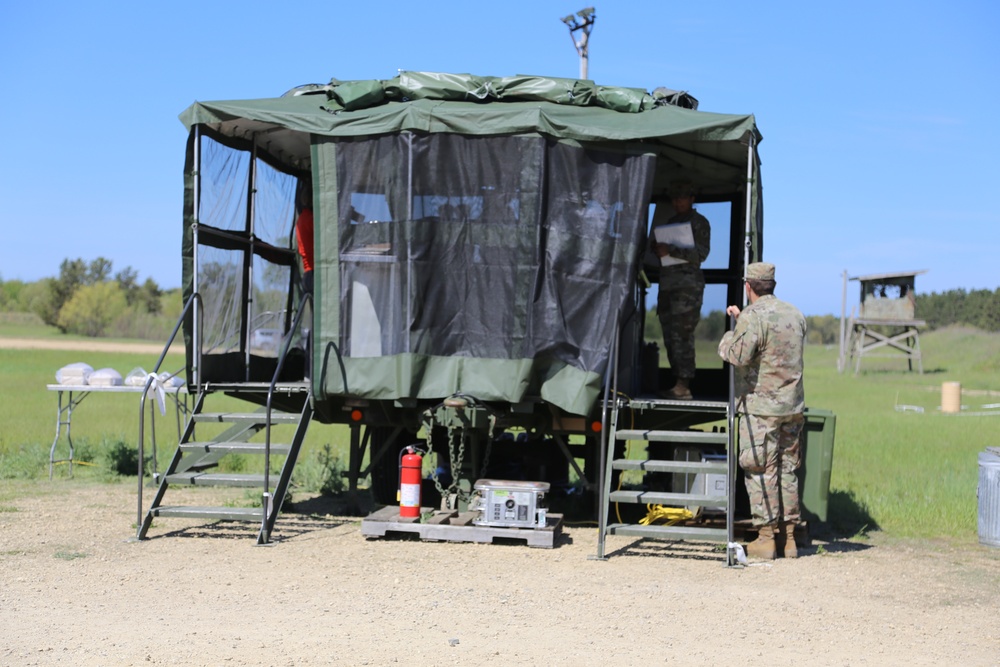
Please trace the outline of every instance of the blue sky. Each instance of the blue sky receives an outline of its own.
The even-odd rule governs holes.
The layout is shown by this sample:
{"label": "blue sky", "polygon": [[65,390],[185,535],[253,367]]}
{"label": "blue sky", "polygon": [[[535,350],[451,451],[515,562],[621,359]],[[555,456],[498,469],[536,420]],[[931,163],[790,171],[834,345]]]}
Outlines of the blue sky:
{"label": "blue sky", "polygon": [[[1000,287],[996,256],[1000,250],[1000,130],[1000,4],[988,0],[920,1],[765,2],[652,0],[598,4],[597,21],[591,36],[589,77],[599,84],[687,90],[700,100],[702,111],[755,114],[761,132],[767,259],[778,265],[778,294],[810,314],[840,314],[841,276],[927,269],[917,280],[917,292]],[[178,2],[167,3],[77,2],[6,3],[0,11],[0,122],[4,160],[0,161],[0,278],[32,281],[57,274],[62,259],[108,257],[116,270],[128,265],[165,287],[179,287],[183,159],[186,133],[176,116],[195,100],[274,97],[297,85],[340,79],[389,79],[400,70],[577,76],[580,62],[561,17],[588,6],[586,2],[555,0],[480,2]],[[852,283],[848,305],[858,300]]]}

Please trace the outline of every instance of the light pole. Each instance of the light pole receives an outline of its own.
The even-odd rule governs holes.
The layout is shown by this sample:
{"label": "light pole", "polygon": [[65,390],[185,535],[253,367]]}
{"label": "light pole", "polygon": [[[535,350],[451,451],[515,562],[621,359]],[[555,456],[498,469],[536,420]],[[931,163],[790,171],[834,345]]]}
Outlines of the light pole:
{"label": "light pole", "polygon": [[[594,7],[589,7],[561,19],[569,28],[571,38],[580,58],[580,79],[588,79],[588,47],[589,37],[596,18],[596,13]],[[579,37],[575,36],[576,32],[580,33]]]}

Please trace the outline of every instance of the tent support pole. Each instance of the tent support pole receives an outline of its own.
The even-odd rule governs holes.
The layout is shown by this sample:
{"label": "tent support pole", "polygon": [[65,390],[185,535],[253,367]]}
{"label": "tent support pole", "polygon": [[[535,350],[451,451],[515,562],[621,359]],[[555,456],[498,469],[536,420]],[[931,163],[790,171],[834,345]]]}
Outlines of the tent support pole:
{"label": "tent support pole", "polygon": [[241,328],[242,345],[244,353],[244,377],[246,382],[250,382],[251,328],[253,313],[253,269],[255,237],[254,220],[255,214],[254,210],[256,190],[257,138],[254,134],[251,150],[251,157],[248,174],[247,213],[246,227],[249,237],[249,247],[244,258],[244,267],[245,283],[243,287],[243,295],[245,306],[245,316]]}
{"label": "tent support pole", "polygon": [[[755,162],[754,158],[755,150],[755,139],[751,131],[748,138],[747,169],[747,180],[745,214],[745,230],[744,251],[743,274],[745,278],[746,273],[746,269],[749,263],[752,240],[751,233],[753,217],[753,193],[755,173]],[[755,258],[759,260],[760,256]]]}
{"label": "tent support pole", "polygon": [[[412,322],[412,301],[408,295],[410,278],[413,274],[411,262],[412,255],[411,250],[411,244],[413,224],[413,142],[414,136],[412,132],[404,133],[407,149],[407,198],[406,209],[407,223],[403,230],[406,236],[406,254],[405,273],[403,279],[405,285],[404,292],[406,301],[405,305],[407,322]],[[406,327],[406,352],[412,351],[410,327]],[[428,443],[430,437],[428,433]]]}
{"label": "tent support pole", "polygon": [[[194,220],[192,232],[192,256],[193,294],[198,294],[200,289],[199,280],[198,235],[200,216],[200,182],[202,170],[201,159],[201,140],[200,125],[196,125],[194,129],[195,134],[193,151],[194,155],[194,170],[192,187],[193,191],[193,212]],[[200,372],[201,330],[200,323],[202,315],[199,299],[194,300],[192,318],[192,343],[193,347],[191,377],[188,383],[200,388]]]}

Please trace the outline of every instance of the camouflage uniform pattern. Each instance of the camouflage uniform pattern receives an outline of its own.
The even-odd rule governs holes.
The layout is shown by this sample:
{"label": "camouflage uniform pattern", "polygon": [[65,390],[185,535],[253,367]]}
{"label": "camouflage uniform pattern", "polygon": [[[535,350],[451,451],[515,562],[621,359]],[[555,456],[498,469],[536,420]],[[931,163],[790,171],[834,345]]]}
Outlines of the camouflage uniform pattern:
{"label": "camouflage uniform pattern", "polygon": [[801,463],[800,436],[804,422],[803,413],[781,416],[759,416],[741,413],[739,426],[740,442],[739,462],[744,472],[753,525],[758,526],[783,522],[797,523],[800,518],[800,504],[797,471]]}
{"label": "camouflage uniform pattern", "polygon": [[736,368],[740,440],[739,462],[744,471],[755,526],[798,521],[800,514],[798,482],[795,472],[800,465],[800,437],[804,420],[803,353],[806,331],[805,319],[797,308],[770,295],[763,295],[741,312],[734,330],[725,334],[718,347],[719,355]]}
{"label": "camouflage uniform pattern", "polygon": [[[660,273],[657,307],[657,314],[662,327],[667,357],[676,377],[689,379],[694,377],[696,368],[694,332],[700,318],[705,282],[700,266],[710,252],[710,224],[705,217],[693,210],[688,214],[672,216],[665,224],[690,221],[695,244],[694,248],[675,248],[671,255],[686,263],[662,267]],[[655,242],[655,235],[650,233],[650,242]]]}
{"label": "camouflage uniform pattern", "polygon": [[777,416],[800,413],[804,410],[803,367],[803,350],[806,332],[805,318],[797,308],[770,295],[763,295],[740,313],[734,330],[725,333],[718,347],[719,356],[737,368],[736,394],[745,400],[747,412],[757,415]]}

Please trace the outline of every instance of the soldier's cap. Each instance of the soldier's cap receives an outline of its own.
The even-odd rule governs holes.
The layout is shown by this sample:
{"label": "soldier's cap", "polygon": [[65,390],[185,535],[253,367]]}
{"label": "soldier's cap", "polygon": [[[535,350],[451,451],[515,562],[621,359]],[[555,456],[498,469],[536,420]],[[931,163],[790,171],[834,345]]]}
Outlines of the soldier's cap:
{"label": "soldier's cap", "polygon": [[775,278],[775,267],[773,264],[764,262],[758,262],[747,265],[746,278],[754,280],[769,280],[773,281]]}
{"label": "soldier's cap", "polygon": [[668,189],[668,193],[671,198],[680,197],[689,197],[695,195],[695,188],[691,182],[684,180],[680,180],[671,183]]}

